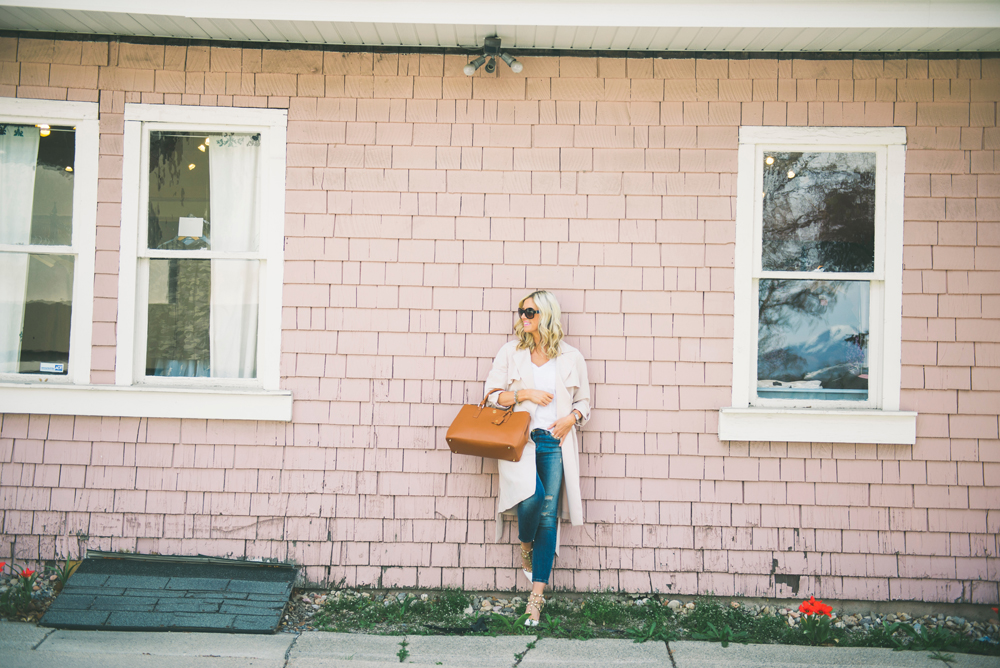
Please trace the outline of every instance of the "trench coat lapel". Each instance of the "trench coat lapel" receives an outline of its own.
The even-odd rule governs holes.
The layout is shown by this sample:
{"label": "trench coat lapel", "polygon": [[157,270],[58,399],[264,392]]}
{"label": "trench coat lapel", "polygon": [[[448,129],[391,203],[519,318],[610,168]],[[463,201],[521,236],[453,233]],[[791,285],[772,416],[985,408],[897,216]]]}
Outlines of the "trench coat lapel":
{"label": "trench coat lapel", "polygon": [[564,416],[570,413],[572,402],[572,397],[568,388],[567,379],[572,377],[572,382],[576,383],[575,367],[572,360],[569,355],[560,355],[556,360],[556,391],[555,395],[557,411],[558,416]]}

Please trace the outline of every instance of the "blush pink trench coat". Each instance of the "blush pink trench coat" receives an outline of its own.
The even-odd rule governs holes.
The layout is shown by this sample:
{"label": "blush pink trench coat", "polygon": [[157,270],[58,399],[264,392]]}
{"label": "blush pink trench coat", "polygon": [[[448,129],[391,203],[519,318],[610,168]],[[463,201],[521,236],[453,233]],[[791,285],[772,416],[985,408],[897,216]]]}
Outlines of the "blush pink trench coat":
{"label": "blush pink trench coat", "polygon": [[[567,415],[575,408],[583,415],[582,424],[590,418],[590,396],[587,370],[583,355],[576,349],[562,341],[560,347],[561,353],[556,359],[556,412],[559,417]],[[497,504],[496,541],[501,541],[503,530],[503,515],[514,508],[518,503],[534,494],[536,483],[535,445],[529,441],[519,462],[498,461],[500,488]],[[497,355],[485,385],[486,390],[497,388],[511,391],[535,388],[533,373],[535,367],[528,349],[517,350],[517,340],[504,345]],[[582,525],[583,517],[580,484],[579,445],[577,429],[574,425],[562,441],[563,475],[560,510],[561,518],[570,520],[572,525]],[[525,411],[533,415],[537,405],[532,402],[522,401],[515,407],[515,411]],[[557,537],[556,550],[558,554],[559,541]]]}

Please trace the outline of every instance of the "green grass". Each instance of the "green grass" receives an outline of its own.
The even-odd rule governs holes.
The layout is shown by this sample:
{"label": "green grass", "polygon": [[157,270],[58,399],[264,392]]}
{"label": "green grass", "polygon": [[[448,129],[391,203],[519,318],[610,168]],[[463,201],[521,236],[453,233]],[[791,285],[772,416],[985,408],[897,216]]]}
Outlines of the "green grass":
{"label": "green grass", "polygon": [[331,594],[326,603],[313,620],[317,627],[332,631],[413,632],[412,627],[428,623],[461,625],[465,620],[464,609],[468,606],[470,597],[458,591],[448,590],[425,602],[408,593],[401,601],[396,595],[379,602],[370,592],[360,592],[349,590],[340,590]]}
{"label": "green grass", "polygon": [[[429,595],[426,601],[412,594],[388,594],[381,601],[375,592],[341,589],[330,593],[325,604],[312,621],[321,630],[399,635],[403,634],[532,635],[560,638],[627,638],[637,642],[667,642],[682,639],[718,642],[725,646],[731,643],[747,643],[806,645],[811,642],[799,625],[792,628],[780,614],[754,614],[746,605],[710,596],[695,598],[693,610],[682,608],[678,614],[665,605],[669,599],[651,595],[640,605],[633,596],[604,593],[588,595],[581,601],[559,593],[550,594],[538,627],[524,628],[524,596],[509,615],[474,609],[473,595],[452,589]],[[824,644],[851,647],[875,647],[940,653],[953,652],[1000,656],[1000,645],[980,641],[942,627],[913,629],[910,625],[886,623],[866,630],[830,627],[828,636],[824,634]]]}

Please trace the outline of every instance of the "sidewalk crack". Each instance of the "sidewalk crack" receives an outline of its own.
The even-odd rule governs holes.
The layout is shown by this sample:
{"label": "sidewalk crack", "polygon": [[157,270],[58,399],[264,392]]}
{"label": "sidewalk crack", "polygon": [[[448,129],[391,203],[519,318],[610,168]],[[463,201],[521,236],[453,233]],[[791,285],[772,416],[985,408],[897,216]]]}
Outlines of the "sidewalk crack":
{"label": "sidewalk crack", "polygon": [[288,647],[284,655],[284,664],[283,668],[289,668],[290,664],[290,656],[291,652],[298,640],[302,636],[301,632],[297,632],[293,640]]}
{"label": "sidewalk crack", "polygon": [[512,668],[517,668],[520,664],[526,654],[532,649],[534,649],[539,638],[536,635],[533,640],[527,643],[525,649],[521,652],[515,654],[515,661]]}
{"label": "sidewalk crack", "polygon": [[673,655],[673,651],[670,646],[669,642],[665,641],[664,642],[668,653],[668,657],[670,661],[672,668],[678,668],[678,667]]}
{"label": "sidewalk crack", "polygon": [[30,649],[37,650],[39,646],[47,640],[57,629],[53,629],[55,628],[49,630],[43,638]]}

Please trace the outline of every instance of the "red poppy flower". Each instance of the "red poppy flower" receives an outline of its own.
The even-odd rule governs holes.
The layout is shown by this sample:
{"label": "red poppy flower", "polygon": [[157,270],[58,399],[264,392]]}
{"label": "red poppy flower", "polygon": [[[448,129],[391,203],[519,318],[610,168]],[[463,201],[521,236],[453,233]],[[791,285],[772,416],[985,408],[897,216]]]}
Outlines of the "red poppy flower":
{"label": "red poppy flower", "polygon": [[817,601],[812,595],[808,601],[804,601],[799,607],[800,612],[807,615],[817,614],[831,617],[832,607],[823,603],[822,601]]}
{"label": "red poppy flower", "polygon": [[5,568],[6,564],[6,562],[0,562],[0,571],[1,571]]}
{"label": "red poppy flower", "polygon": [[30,569],[25,569],[21,571],[21,577],[27,579],[34,575],[35,571]]}

